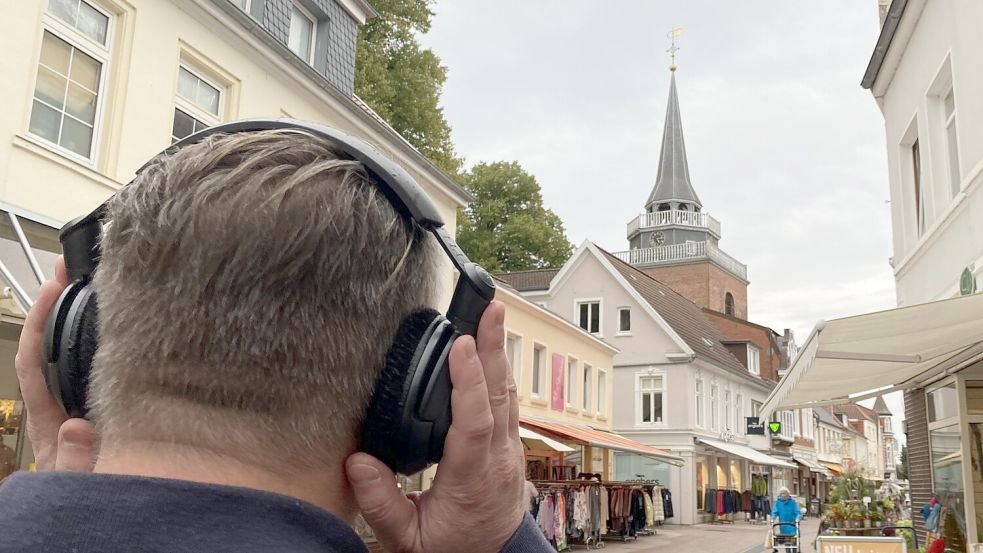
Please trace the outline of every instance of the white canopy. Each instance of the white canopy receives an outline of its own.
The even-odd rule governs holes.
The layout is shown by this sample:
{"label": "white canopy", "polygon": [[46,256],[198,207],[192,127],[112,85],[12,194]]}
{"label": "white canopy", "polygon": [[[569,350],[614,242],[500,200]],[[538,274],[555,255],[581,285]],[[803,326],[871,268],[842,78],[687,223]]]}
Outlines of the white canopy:
{"label": "white canopy", "polygon": [[758,465],[775,466],[790,468],[798,468],[794,464],[775,458],[744,445],[703,438],[699,438],[699,441],[709,446],[714,448],[748,460]]}
{"label": "white canopy", "polygon": [[558,441],[535,432],[529,429],[519,426],[519,432],[520,438],[526,449],[544,450],[551,450],[559,452],[572,452],[576,450]]}
{"label": "white canopy", "polygon": [[786,376],[771,393],[761,410],[764,417],[778,410],[858,401],[905,388],[947,371],[955,371],[983,357],[983,294],[975,294],[819,323],[810,335]]}

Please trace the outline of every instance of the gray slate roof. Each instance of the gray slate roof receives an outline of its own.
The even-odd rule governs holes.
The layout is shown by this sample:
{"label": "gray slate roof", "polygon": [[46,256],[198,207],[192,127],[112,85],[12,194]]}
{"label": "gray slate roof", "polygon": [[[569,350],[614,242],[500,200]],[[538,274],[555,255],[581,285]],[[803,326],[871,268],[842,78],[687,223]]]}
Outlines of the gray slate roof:
{"label": "gray slate roof", "polygon": [[698,306],[666,285],[599,248],[611,264],[639,294],[669,325],[699,357],[729,371],[770,389],[776,385],[750,373],[739,360],[722,344],[725,339],[720,330],[709,321]]}
{"label": "gray slate roof", "polygon": [[691,183],[688,167],[675,79],[675,70],[672,74],[658,170],[655,186],[646,203],[646,207],[653,204],[674,201],[690,203],[703,207]]}

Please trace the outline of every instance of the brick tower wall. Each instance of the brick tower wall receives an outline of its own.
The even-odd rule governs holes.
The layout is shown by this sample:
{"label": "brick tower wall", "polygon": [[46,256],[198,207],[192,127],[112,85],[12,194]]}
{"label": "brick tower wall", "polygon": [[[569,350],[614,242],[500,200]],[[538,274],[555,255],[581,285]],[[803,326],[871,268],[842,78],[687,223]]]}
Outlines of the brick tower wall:
{"label": "brick tower wall", "polygon": [[735,304],[735,316],[742,319],[747,319],[747,283],[708,261],[697,262],[697,263],[641,268],[643,272],[665,284],[702,308],[708,308],[721,313],[725,312],[725,295],[728,291],[733,295]]}

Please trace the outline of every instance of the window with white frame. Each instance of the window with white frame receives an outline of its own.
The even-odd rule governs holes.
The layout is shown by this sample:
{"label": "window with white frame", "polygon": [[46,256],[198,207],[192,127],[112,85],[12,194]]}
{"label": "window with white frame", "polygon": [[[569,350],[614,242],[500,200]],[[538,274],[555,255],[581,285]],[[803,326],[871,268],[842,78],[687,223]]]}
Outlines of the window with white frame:
{"label": "window with white frame", "polygon": [[188,64],[182,63],[178,69],[178,81],[172,129],[172,143],[221,122],[222,96],[222,87],[201,77],[201,72],[192,70]]}
{"label": "window with white frame", "polygon": [[598,378],[597,395],[597,414],[603,417],[606,413],[606,391],[607,385],[606,381],[607,375],[607,371],[598,368],[597,374]]}
{"label": "window with white frame", "polygon": [[664,391],[664,378],[660,375],[640,375],[638,380],[639,392],[639,422],[643,424],[651,424],[664,422],[663,397]]}
{"label": "window with white frame", "polygon": [[624,335],[631,333],[631,309],[627,307],[622,307],[618,309],[618,333]]}
{"label": "window with white frame", "polygon": [[733,426],[731,419],[731,391],[725,389],[723,394],[724,398],[723,414],[724,422],[724,430],[731,430]]}
{"label": "window with white frame", "polygon": [[600,301],[591,301],[587,302],[578,302],[577,309],[579,326],[585,330],[593,334],[600,333]]}
{"label": "window with white frame", "polygon": [[710,389],[710,420],[711,430],[715,431],[719,429],[719,407],[718,384],[711,384]]}
{"label": "window with white frame", "polygon": [[591,401],[593,369],[590,365],[584,363],[583,368],[583,379],[582,383],[583,387],[582,402],[582,406],[583,410],[588,411],[591,409]]}
{"label": "window with white frame", "polygon": [[545,376],[546,358],[546,348],[538,344],[534,346],[532,385],[532,394],[539,397],[544,397]]}
{"label": "window with white frame", "polygon": [[760,417],[761,409],[763,405],[761,402],[753,401],[751,403],[751,417]]}
{"label": "window with white frame", "polygon": [[576,392],[576,385],[578,378],[578,364],[576,359],[569,356],[567,361],[566,384],[566,406],[571,407],[575,406],[577,397]]}
{"label": "window with white frame", "polygon": [[751,374],[760,375],[760,353],[757,347],[749,343],[747,347],[748,369]]}
{"label": "window with white frame", "polygon": [[312,65],[313,61],[313,54],[315,47],[315,35],[317,19],[306,9],[296,2],[291,2],[291,13],[288,36],[288,48],[306,62]]}
{"label": "window with white frame", "polygon": [[106,73],[110,58],[110,41],[112,16],[94,3],[83,0],[51,0],[43,20],[43,34],[29,125],[30,134],[44,140],[77,157],[91,162],[98,132],[98,113],[104,94]]}
{"label": "window with white frame", "polygon": [[696,380],[696,395],[695,399],[696,417],[696,423],[697,427],[703,428],[705,424],[704,380],[701,377]]}
{"label": "window with white frame", "polygon": [[735,396],[735,414],[736,434],[745,434],[746,428],[744,413],[744,395],[738,392]]}
{"label": "window with white frame", "polygon": [[250,5],[250,0],[230,0],[231,2],[242,10],[248,12]]}
{"label": "window with white frame", "polygon": [[954,91],[951,87],[948,92],[944,95],[942,102],[948,159],[948,169],[950,181],[950,190],[953,197],[960,192],[961,177],[960,175],[958,145],[956,123],[956,109],[954,99]]}
{"label": "window with white frame", "polygon": [[815,438],[814,425],[815,423],[812,408],[808,409],[804,409],[801,411],[802,415],[803,435],[806,439],[812,440]]}
{"label": "window with white frame", "polygon": [[511,366],[514,381],[520,394],[522,390],[521,386],[522,378],[522,339],[517,335],[509,333],[506,339],[506,355]]}

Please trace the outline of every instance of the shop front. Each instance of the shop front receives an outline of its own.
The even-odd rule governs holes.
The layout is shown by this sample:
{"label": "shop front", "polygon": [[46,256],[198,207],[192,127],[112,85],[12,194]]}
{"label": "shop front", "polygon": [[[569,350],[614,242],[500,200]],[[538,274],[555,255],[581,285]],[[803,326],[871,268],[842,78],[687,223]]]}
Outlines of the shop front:
{"label": "shop front", "polygon": [[[972,544],[983,543],[983,501],[983,318],[983,294],[976,294],[827,322],[813,331],[788,374],[765,402],[764,411],[860,401],[904,389],[910,473],[912,518],[921,540],[942,535],[949,550],[969,551]],[[927,518],[921,515],[922,506],[938,503],[938,508]],[[841,474],[844,468],[824,462],[833,475]]]}
{"label": "shop front", "polygon": [[61,249],[57,239],[57,222],[0,203],[0,278],[2,282],[0,293],[0,481],[16,470],[31,470],[35,459],[26,434],[26,416],[14,365],[18,342],[25,315],[32,304],[42,281],[53,277],[55,261]]}
{"label": "shop front", "polygon": [[[768,516],[775,491],[788,480],[795,465],[739,443],[703,438],[698,438],[698,442],[702,444],[704,453],[695,455],[697,498],[697,512],[702,522],[760,519]],[[741,501],[731,502],[726,499],[730,496],[741,497]],[[750,503],[744,500],[750,497]]]}

